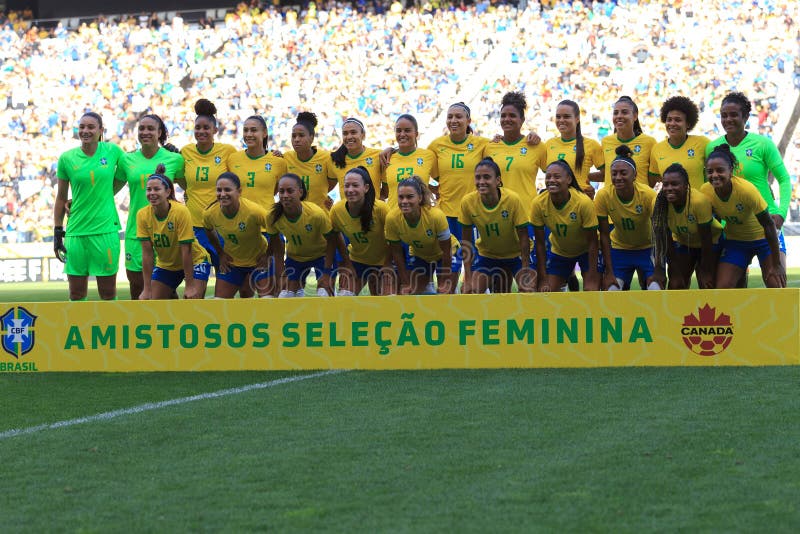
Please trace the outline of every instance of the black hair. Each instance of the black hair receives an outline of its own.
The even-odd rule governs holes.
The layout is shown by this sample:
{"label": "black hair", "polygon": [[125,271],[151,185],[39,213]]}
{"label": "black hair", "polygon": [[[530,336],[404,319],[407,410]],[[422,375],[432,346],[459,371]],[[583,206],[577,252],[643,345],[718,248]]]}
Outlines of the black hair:
{"label": "black hair", "polygon": [[643,133],[638,117],[639,112],[638,107],[631,97],[626,95],[622,95],[617,101],[615,105],[622,102],[627,103],[633,108],[634,112],[637,116],[637,118],[634,122],[633,129],[635,137]]}
{"label": "black hair", "polygon": [[347,171],[345,177],[350,174],[355,174],[360,177],[364,185],[368,187],[365,193],[364,202],[359,214],[362,232],[367,233],[372,225],[373,215],[373,211],[376,199],[376,193],[370,176],[367,169],[362,166],[357,166]]}
{"label": "black hair", "polygon": [[154,114],[147,114],[140,117],[139,121],[146,119],[150,119],[154,120],[157,124],[160,131],[158,135],[158,140],[159,144],[163,146],[166,142],[167,138],[167,134],[166,127],[162,119],[158,115]]}
{"label": "black hair", "polygon": [[723,159],[729,162],[732,173],[738,166],[738,162],[734,154],[732,153],[731,148],[728,144],[724,143],[713,148],[712,152],[705,158],[707,163],[710,159],[717,158]]}
{"label": "black hair", "polygon": [[566,171],[571,180],[569,186],[575,189],[582,194],[586,194],[581,188],[578,182],[575,174],[573,170],[570,166],[565,160],[557,159],[548,164],[546,168],[555,165],[560,167]]}
{"label": "black hair", "polygon": [[[668,223],[668,214],[669,202],[666,197],[666,192],[662,189],[657,195],[655,201],[652,215],[653,247],[654,262],[659,266],[665,267],[671,233]],[[678,163],[672,163],[662,174],[662,178],[668,174],[679,174],[687,188],[687,194],[686,205],[683,212],[689,214],[691,195],[691,188],[688,173],[684,167]]]}
{"label": "black hair", "polygon": [[245,119],[245,121],[250,120],[254,120],[260,123],[263,127],[267,135],[263,139],[262,144],[264,149],[266,150],[268,143],[269,132],[268,129],[267,124],[264,118],[258,115],[251,115]]}
{"label": "black hair", "polygon": [[505,94],[502,98],[501,103],[501,107],[510,106],[514,107],[518,112],[523,121],[525,118],[525,112],[527,108],[527,101],[525,95],[521,92],[513,91]]}
{"label": "black hair", "polygon": [[741,92],[731,92],[726,95],[723,99],[720,105],[724,105],[727,103],[734,103],[739,105],[741,111],[744,118],[748,118],[752,109],[752,106],[749,99]]}
{"label": "black hair", "polygon": [[[279,178],[278,182],[285,178],[293,179],[297,184],[301,191],[301,195],[300,200],[302,201],[306,199],[308,194],[305,184],[298,174],[290,173],[286,173]],[[284,209],[280,201],[273,204],[270,212],[270,216],[273,224],[277,222],[284,213]]]}
{"label": "black hair", "polygon": [[197,114],[198,118],[203,117],[207,118],[211,121],[214,126],[217,126],[217,122],[216,115],[217,111],[216,107],[212,102],[207,99],[202,98],[197,100],[194,106],[195,113]]}
{"label": "black hair", "polygon": [[296,124],[304,127],[308,132],[311,137],[315,137],[315,129],[318,124],[318,120],[316,114],[307,111],[299,112],[296,118]]}
{"label": "black hair", "polygon": [[100,136],[98,139],[102,142],[102,138],[104,129],[102,117],[98,113],[91,111],[86,111],[81,117],[81,118],[85,117],[89,117],[95,119],[98,123],[100,132]]}
{"label": "black hair", "polygon": [[152,174],[148,177],[148,181],[154,179],[158,180],[169,190],[168,197],[169,200],[176,200],[175,190],[173,183],[170,178],[165,175],[166,169],[165,165],[163,163],[159,163],[156,168],[154,174]]}
{"label": "black hair", "polygon": [[426,208],[431,206],[432,199],[432,195],[428,187],[417,174],[402,180],[398,184],[398,192],[400,187],[410,187],[414,189],[421,198],[421,207]]}
{"label": "black hair", "polygon": [[[471,118],[471,111],[469,107],[463,102],[457,102],[450,105],[448,109],[454,107],[460,108],[465,111],[468,120],[472,119]],[[474,131],[469,124],[467,127],[467,134],[472,134]]]}
{"label": "black hair", "polygon": [[637,168],[636,163],[633,158],[633,153],[630,148],[626,145],[620,145],[614,150],[617,155],[614,159],[611,164],[617,161],[622,161],[632,166],[633,171],[635,180],[637,172]]}
{"label": "black hair", "polygon": [[690,131],[695,127],[699,119],[699,110],[697,106],[692,100],[687,97],[681,96],[674,96],[667,99],[663,104],[660,110],[660,119],[662,123],[666,123],[668,113],[672,111],[677,111],[682,112],[686,116],[687,130]]}
{"label": "black hair", "polygon": [[[331,152],[331,158],[337,168],[346,168],[346,157],[348,150],[343,142],[335,151]],[[365,127],[362,121],[352,117],[348,117],[344,122],[342,126],[342,130],[347,124],[352,123],[358,125],[363,132],[365,132]]]}
{"label": "black hair", "polygon": [[492,158],[487,156],[480,161],[476,165],[476,169],[481,166],[486,166],[492,169],[495,174],[498,178],[501,178],[501,172],[500,168],[496,162]]}
{"label": "black hair", "polygon": [[233,172],[228,171],[221,174],[217,177],[216,182],[218,182],[221,180],[226,179],[234,183],[239,190],[241,186],[240,178]]}
{"label": "black hair", "polygon": [[576,155],[575,168],[579,173],[581,172],[585,156],[584,138],[581,131],[580,118],[580,109],[577,103],[571,100],[563,100],[557,104],[559,106],[563,105],[571,107],[577,119],[575,143],[576,141]]}
{"label": "black hair", "polygon": [[395,124],[401,120],[404,119],[409,120],[413,125],[416,132],[418,133],[419,131],[418,123],[415,117],[409,114],[401,114],[396,120]]}

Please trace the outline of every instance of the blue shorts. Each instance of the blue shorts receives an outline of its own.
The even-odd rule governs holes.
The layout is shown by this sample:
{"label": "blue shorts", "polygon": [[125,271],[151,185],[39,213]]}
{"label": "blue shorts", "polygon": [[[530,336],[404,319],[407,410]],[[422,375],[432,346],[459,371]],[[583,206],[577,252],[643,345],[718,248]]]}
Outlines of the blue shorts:
{"label": "blue shorts", "polygon": [[434,272],[440,272],[442,268],[442,259],[432,262],[423,259],[415,256],[408,257],[407,268],[409,271],[423,273],[430,277],[432,276]]}
{"label": "blue shorts", "polygon": [[300,281],[301,285],[305,285],[306,280],[309,273],[313,268],[316,278],[319,280],[323,274],[331,274],[324,269],[325,260],[324,256],[310,261],[298,261],[286,256],[284,273],[290,281]]}
{"label": "blue shorts", "polygon": [[[582,274],[589,270],[588,256],[588,252],[575,257],[566,257],[556,254],[548,250],[546,266],[546,274],[558,276],[566,280],[574,271],[575,264],[578,263]],[[604,273],[604,262],[601,254],[598,254],[597,265],[597,269],[599,273]]]}
{"label": "blue shorts", "polygon": [[[535,243],[534,230],[533,226],[529,225],[528,230],[531,246],[530,259],[532,268],[536,269],[538,264],[537,261],[537,253]],[[544,228],[545,238],[545,248],[548,255],[550,254],[551,248],[550,238],[551,232],[549,228],[545,226]]]}
{"label": "blue shorts", "polygon": [[352,264],[355,271],[356,275],[361,281],[365,281],[371,275],[376,275],[380,273],[381,266],[377,265],[371,265],[358,262],[352,260]]}
{"label": "blue shorts", "polygon": [[510,272],[515,276],[522,268],[522,262],[519,257],[504,259],[489,258],[482,256],[478,256],[473,267],[473,271],[489,275]]}
{"label": "blue shorts", "polygon": [[784,235],[782,228],[778,233],[779,248],[780,252],[786,254],[786,247]]}
{"label": "blue shorts", "polygon": [[[458,218],[448,216],[446,217],[451,235],[455,236],[459,240],[459,244],[462,239],[463,235],[463,226],[458,222]],[[451,262],[451,269],[453,273],[458,273],[461,269],[463,261],[463,255],[458,251],[452,255]]]}
{"label": "blue shorts", "polygon": [[757,256],[761,263],[772,253],[766,238],[753,241],[743,241],[726,239],[724,243],[722,252],[719,261],[735,265],[743,269],[748,268],[754,256]]}
{"label": "blue shorts", "polygon": [[[164,284],[174,290],[183,282],[185,276],[183,270],[167,270],[159,267],[155,267],[152,274],[151,279]],[[193,275],[195,279],[199,280],[208,281],[211,270],[211,264],[207,262],[193,265]]]}
{"label": "blue shorts", "polygon": [[270,276],[269,271],[256,267],[249,267],[229,266],[229,271],[226,273],[217,273],[217,278],[237,287],[241,287],[245,281],[249,279],[253,283],[254,283],[267,278]]}
{"label": "blue shorts", "polygon": [[[194,226],[193,229],[195,238],[198,242],[209,254],[211,258],[211,262],[217,270],[219,267],[219,257],[218,252],[209,241],[204,228]],[[218,234],[219,243],[224,246],[224,240],[221,235]]]}
{"label": "blue shorts", "polygon": [[623,281],[623,289],[629,289],[634,273],[638,271],[646,279],[653,275],[654,269],[651,248],[638,250],[618,249],[611,247],[611,257],[613,264],[614,276]]}

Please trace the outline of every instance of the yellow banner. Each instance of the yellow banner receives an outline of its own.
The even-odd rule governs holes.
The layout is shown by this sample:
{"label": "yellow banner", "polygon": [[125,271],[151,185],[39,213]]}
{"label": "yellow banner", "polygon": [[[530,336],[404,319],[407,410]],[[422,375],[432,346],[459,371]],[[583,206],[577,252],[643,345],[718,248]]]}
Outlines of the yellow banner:
{"label": "yellow banner", "polygon": [[199,371],[222,370],[506,368],[641,366],[800,365],[800,335],[798,328],[800,289],[681,291],[383,297],[133,302],[79,302],[3,304],[0,371]]}

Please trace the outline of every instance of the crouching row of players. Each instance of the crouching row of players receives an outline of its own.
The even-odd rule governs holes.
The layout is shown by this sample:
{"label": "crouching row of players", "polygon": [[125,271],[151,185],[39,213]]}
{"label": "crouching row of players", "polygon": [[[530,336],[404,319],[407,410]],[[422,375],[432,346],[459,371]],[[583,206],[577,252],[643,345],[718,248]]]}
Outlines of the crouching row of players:
{"label": "crouching row of players", "polygon": [[[733,175],[737,163],[727,144],[719,146],[706,159],[707,182],[699,191],[690,187],[686,170],[677,163],[664,171],[660,193],[636,181],[636,165],[627,146],[620,147],[611,168],[612,187],[602,188],[593,200],[582,191],[570,166],[559,159],[546,167],[545,189],[528,208],[514,192],[502,188],[501,168],[488,157],[475,168],[475,191],[464,197],[459,219],[463,240],[455,241],[446,216],[432,204],[430,190],[417,176],[399,182],[397,192],[398,206],[392,210],[376,197],[369,173],[361,167],[350,170],[344,178],[345,202],[336,203],[329,214],[315,204],[305,201],[307,190],[300,177],[286,173],[277,184],[278,200],[269,212],[242,197],[239,177],[226,172],[216,180],[217,201],[204,211],[205,235],[220,254],[215,289],[216,298],[249,297],[302,297],[307,275],[315,271],[318,296],[357,295],[367,285],[371,294],[449,293],[456,280],[449,261],[455,248],[464,265],[463,293],[511,292],[513,280],[521,292],[563,289],[578,264],[582,273],[584,290],[628,290],[636,272],[643,287],[650,289],[686,289],[694,272],[701,288],[727,288],[740,286],[752,257],[758,256],[767,287],[785,287],[786,275],[780,261],[778,234],[763,199],[753,185]],[[186,280],[186,298],[203,298],[211,268],[208,253],[194,238],[189,210],[175,200],[173,184],[160,171],[149,178],[146,191],[150,205],[137,213],[138,238],[142,241],[143,268],[153,276],[146,280],[142,299],[174,298],[177,286]],[[339,277],[339,291],[334,291],[334,267]],[[435,273],[439,288],[432,287]],[[531,254],[531,236],[536,244]]]}

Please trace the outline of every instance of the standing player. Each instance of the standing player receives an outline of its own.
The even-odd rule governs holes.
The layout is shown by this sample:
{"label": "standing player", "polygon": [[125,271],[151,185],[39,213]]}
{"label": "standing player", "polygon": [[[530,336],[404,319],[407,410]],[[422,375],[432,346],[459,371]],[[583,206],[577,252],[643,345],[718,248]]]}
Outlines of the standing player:
{"label": "standing player", "polygon": [[145,190],[150,176],[154,174],[159,164],[165,165],[161,174],[173,180],[182,180],[184,171],[184,161],[181,155],[164,147],[167,137],[166,127],[159,115],[149,114],[141,117],[138,124],[138,140],[140,148],[133,152],[124,154],[117,168],[115,179],[127,182],[130,196],[128,217],[125,234],[125,266],[130,288],[131,299],[138,299],[149,277],[143,275],[142,254],[143,249],[137,234],[137,212],[149,204]]}
{"label": "standing player", "polygon": [[648,289],[661,289],[660,284],[652,282],[654,269],[652,259],[652,238],[651,219],[656,192],[647,185],[636,180],[636,164],[632,158],[633,154],[628,146],[622,145],[616,148],[617,156],[611,166],[611,186],[602,188],[594,199],[600,233],[601,250],[605,264],[604,281],[603,285],[606,289],[629,290],[634,271],[640,273],[640,280],[644,279]]}
{"label": "standing player", "polygon": [[140,242],[143,274],[143,291],[136,297],[141,300],[155,300],[177,298],[176,291],[181,282],[185,280],[184,298],[189,299],[200,299],[204,298],[211,267],[207,253],[196,241],[192,228],[191,217],[187,207],[176,201],[174,187],[170,179],[164,174],[166,167],[162,162],[146,182],[146,195],[149,205],[142,208],[136,214],[137,238]]}
{"label": "standing player", "polygon": [[186,202],[191,214],[195,237],[202,246],[209,252],[214,266],[219,267],[219,255],[207,237],[203,225],[203,212],[215,199],[217,178],[223,173],[228,171],[228,157],[237,150],[231,144],[215,143],[214,137],[217,132],[216,106],[207,99],[198,99],[194,108],[197,115],[194,124],[194,133],[196,144],[184,146],[180,152],[185,161],[183,178],[176,178],[176,182],[186,191]]}
{"label": "standing player", "polygon": [[305,188],[306,182],[295,174],[287,173],[278,182],[278,202],[273,205],[267,221],[267,231],[270,236],[268,254],[272,255],[276,260],[284,256],[284,238],[286,242],[286,256],[283,280],[284,285],[279,295],[280,298],[300,297],[305,295],[304,288],[307,276],[312,269],[317,279],[317,295],[325,297],[334,295],[332,276],[334,258],[337,247],[343,247],[338,234],[333,229],[327,212],[315,203],[306,200],[308,193]]}
{"label": "standing player", "polygon": [[[567,162],[573,170],[581,188],[590,198],[594,198],[595,190],[590,181],[598,181],[602,175],[601,171],[605,165],[601,145],[593,139],[584,138],[581,132],[580,115],[580,109],[577,103],[571,100],[563,100],[556,105],[555,124],[561,136],[551,138],[542,144],[545,148],[540,161],[540,167],[544,168],[549,161],[562,160]],[[599,172],[591,173],[592,167],[597,168]]]}
{"label": "standing player", "polygon": [[[483,158],[474,169],[474,182],[476,190],[466,195],[462,201],[459,222],[464,228],[461,248],[465,253],[465,266],[464,292],[482,294],[490,287],[498,288],[497,292],[511,293],[512,280],[516,279],[521,292],[535,290],[535,286],[528,288],[529,280],[520,274],[530,274],[530,243],[528,233],[528,209],[524,207],[518,195],[502,186],[500,167],[490,158]],[[473,228],[477,229],[479,239],[475,242]],[[473,252],[477,249],[477,257]]]}
{"label": "standing player", "polygon": [[[420,177],[413,176],[400,181],[397,188],[398,205],[390,210],[385,223],[385,233],[393,260],[398,272],[400,284],[400,293],[405,294],[423,294],[428,292],[436,271],[438,286],[438,293],[450,293],[450,274],[451,236],[445,215],[442,211],[432,205],[431,193]],[[408,246],[411,252],[407,260],[405,256],[403,245]]]}
{"label": "standing player", "polygon": [[[70,301],[86,300],[88,288],[88,276],[95,276],[99,295],[102,300],[112,300],[116,298],[116,276],[119,265],[120,241],[119,237],[120,223],[114,199],[115,189],[121,188],[125,183],[114,180],[116,169],[124,151],[116,145],[102,141],[103,125],[101,115],[88,111],[79,119],[78,132],[81,146],[64,152],[59,158],[57,169],[58,184],[54,209],[54,249],[56,257],[65,263],[65,272],[68,277]],[[72,201],[66,233],[63,225],[70,188],[72,192]]]}
{"label": "standing player", "polygon": [[656,144],[651,151],[649,173],[652,182],[659,182],[666,169],[675,163],[679,163],[685,170],[689,177],[691,187],[698,190],[705,181],[704,174],[705,149],[709,141],[708,137],[688,134],[697,124],[699,116],[699,110],[691,99],[681,96],[676,96],[668,99],[662,105],[660,112],[661,122],[665,124],[667,135],[666,139]]}
{"label": "standing player", "polygon": [[723,143],[715,147],[706,157],[706,175],[709,182],[702,186],[701,192],[710,199],[716,216],[725,221],[725,240],[717,269],[716,288],[733,288],[737,286],[754,256],[758,256],[766,287],[786,287],[786,272],[780,260],[780,246],[775,221],[770,215],[767,205],[756,186],[741,178],[732,175],[738,163],[729,145]]}
{"label": "standing player", "polygon": [[722,228],[718,220],[713,217],[711,201],[696,189],[691,187],[688,172],[678,163],[673,163],[662,172],[662,187],[656,198],[652,216],[655,278],[663,288],[666,283],[665,264],[669,275],[668,289],[689,289],[692,273],[696,270],[699,289],[714,289],[717,264],[721,247]]}
{"label": "standing player", "polygon": [[[725,144],[729,145],[738,165],[735,173],[755,186],[766,203],[770,214],[779,233],[781,264],[786,268],[785,254],[786,250],[782,227],[787,215],[792,193],[791,179],[775,144],[768,137],[748,132],[746,126],[751,110],[751,103],[742,92],[732,92],[723,98],[720,113],[720,119],[725,135],[709,143],[706,148],[706,158],[718,146]],[[776,178],[779,188],[779,203],[776,204],[769,180],[770,172]]]}
{"label": "standing player", "polygon": [[656,182],[649,174],[650,156],[651,151],[656,142],[653,137],[643,134],[638,117],[638,107],[629,96],[621,96],[613,107],[613,120],[615,136],[610,135],[603,138],[601,144],[603,150],[605,166],[605,186],[611,185],[611,164],[616,157],[616,148],[622,145],[628,146],[631,150],[633,159],[636,165],[637,171],[636,179],[644,185],[654,186]]}
{"label": "standing player", "polygon": [[416,147],[419,135],[417,121],[412,115],[404,114],[398,117],[395,126],[395,137],[397,144],[397,153],[391,156],[391,160],[382,171],[382,181],[388,185],[388,198],[387,202],[390,208],[396,207],[398,203],[397,193],[399,184],[412,176],[417,176],[427,183],[430,178],[437,178],[439,174],[436,155],[429,150]]}
{"label": "standing player", "polygon": [[[547,166],[545,180],[546,190],[534,200],[530,217],[535,233],[535,245],[537,249],[537,264],[539,291],[547,292],[554,288],[562,288],[569,277],[573,273],[576,262],[580,265],[584,291],[600,290],[600,270],[598,266],[598,257],[597,216],[592,199],[582,191],[570,166],[564,160],[556,160]],[[545,243],[545,226],[551,231],[549,238],[551,249],[547,251]]]}
{"label": "standing player", "polygon": [[294,150],[286,152],[284,156],[287,166],[287,173],[299,176],[304,183],[308,201],[312,202],[326,211],[330,208],[332,202],[327,193],[337,186],[337,181],[330,152],[313,146],[315,135],[315,129],[318,123],[316,115],[310,112],[301,112],[297,115],[296,122],[292,129],[291,142]]}
{"label": "standing player", "polygon": [[224,172],[216,179],[216,190],[217,200],[203,212],[203,223],[207,237],[219,254],[220,262],[215,289],[215,298],[233,298],[238,291],[241,297],[247,298],[253,296],[253,288],[259,289],[259,297],[272,297],[271,292],[261,282],[267,275],[267,241],[262,232],[266,225],[267,212],[260,205],[241,197],[241,183],[239,177],[231,172]]}
{"label": "standing player", "polygon": [[344,234],[349,244],[341,252],[341,268],[350,273],[348,277],[340,270],[340,290],[338,294],[342,296],[358,295],[364,286],[368,284],[371,295],[381,295],[381,289],[379,284],[381,271],[390,268],[391,263],[385,238],[384,230],[388,207],[385,203],[377,199],[373,181],[367,169],[361,166],[350,169],[344,176],[344,201],[336,203],[331,210],[330,215],[333,231]]}
{"label": "standing player", "polygon": [[349,170],[361,166],[367,170],[372,181],[375,193],[379,198],[386,199],[388,192],[385,187],[382,190],[380,158],[380,150],[363,146],[366,135],[364,123],[356,118],[351,117],[344,120],[342,127],[342,145],[335,151],[331,153],[331,158],[334,164],[333,170],[339,185],[339,193],[340,199],[344,200],[345,196],[344,187],[344,178]]}

